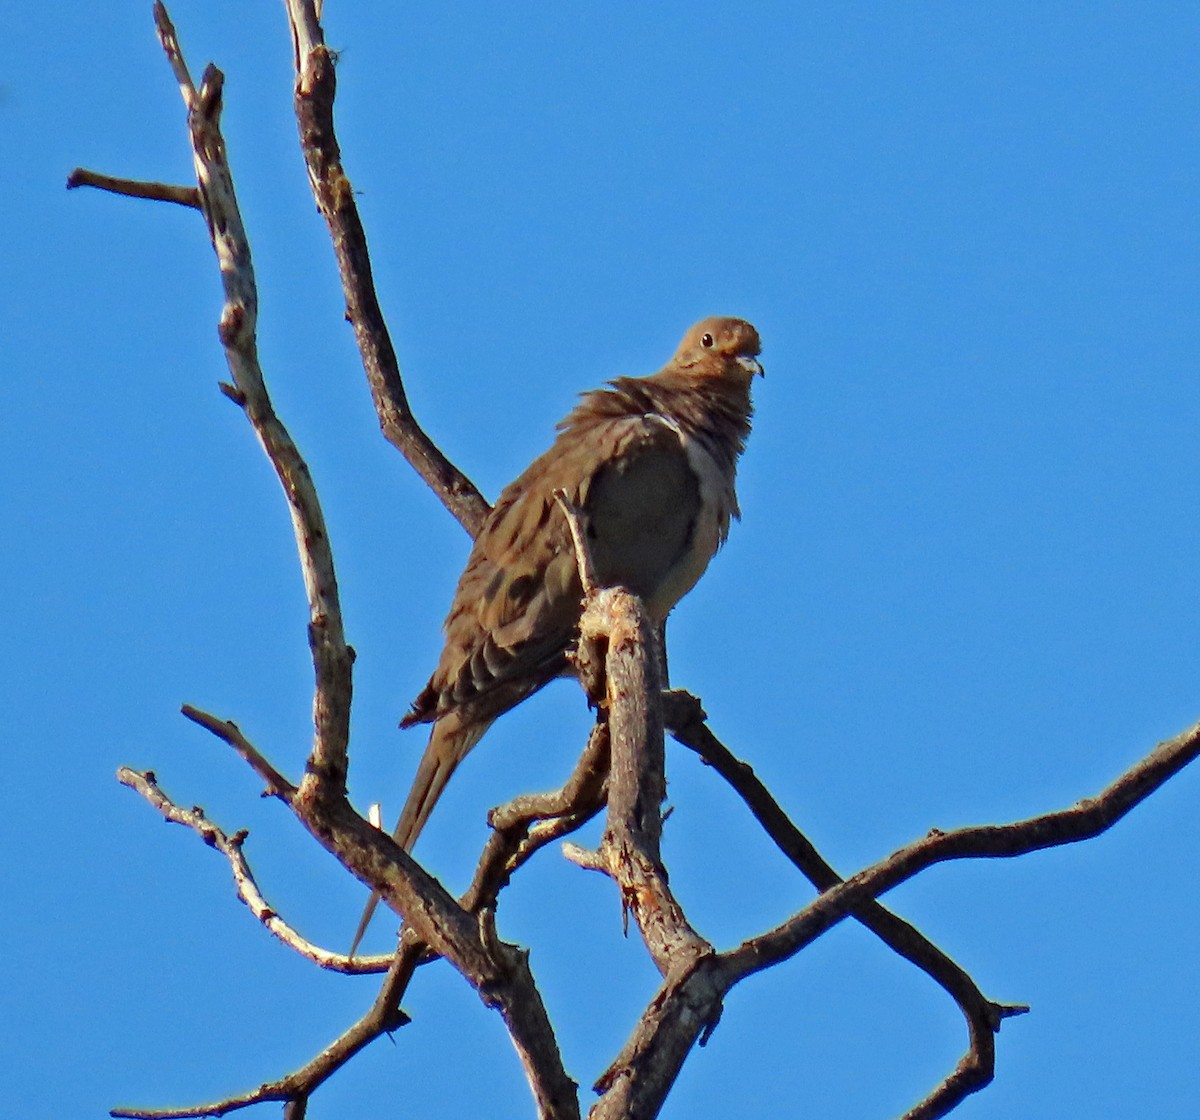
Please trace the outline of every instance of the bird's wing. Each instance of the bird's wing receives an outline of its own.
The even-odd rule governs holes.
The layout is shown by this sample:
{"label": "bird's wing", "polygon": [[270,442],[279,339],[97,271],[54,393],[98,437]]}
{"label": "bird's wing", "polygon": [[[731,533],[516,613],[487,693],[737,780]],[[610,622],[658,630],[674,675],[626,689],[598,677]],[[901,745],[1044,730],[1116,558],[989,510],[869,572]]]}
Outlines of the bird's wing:
{"label": "bird's wing", "polygon": [[553,446],[504,491],[476,541],[445,624],[446,640],[440,662],[426,689],[417,699],[405,723],[428,721],[454,709],[479,702],[492,717],[565,671],[565,656],[578,622],[582,592],[571,536],[554,494],[560,490],[587,515],[593,556],[601,584],[623,584],[650,600],[688,554],[701,504],[701,485],[679,429],[656,415],[581,417],[560,435]]}

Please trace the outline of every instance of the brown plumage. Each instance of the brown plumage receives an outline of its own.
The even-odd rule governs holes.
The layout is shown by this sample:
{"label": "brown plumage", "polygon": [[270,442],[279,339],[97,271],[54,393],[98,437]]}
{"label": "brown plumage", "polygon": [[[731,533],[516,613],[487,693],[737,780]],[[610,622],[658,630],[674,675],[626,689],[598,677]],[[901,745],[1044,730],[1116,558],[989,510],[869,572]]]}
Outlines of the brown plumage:
{"label": "brown plumage", "polygon": [[[737,318],[708,318],[690,328],[669,364],[646,378],[619,378],[587,394],[561,424],[554,444],[503,491],[475,541],[445,623],[445,645],[433,675],[400,724],[404,727],[430,721],[434,726],[394,836],[409,851],[453,771],[497,717],[568,670],[567,653],[576,637],[583,593],[566,520],[553,495],[560,489],[585,515],[598,584],[624,586],[641,597],[656,624],[697,581],[739,513],[734,487],[737,462],[750,429],[752,377],[761,371],[756,328]],[[379,898],[373,895],[355,939],[356,946]]]}

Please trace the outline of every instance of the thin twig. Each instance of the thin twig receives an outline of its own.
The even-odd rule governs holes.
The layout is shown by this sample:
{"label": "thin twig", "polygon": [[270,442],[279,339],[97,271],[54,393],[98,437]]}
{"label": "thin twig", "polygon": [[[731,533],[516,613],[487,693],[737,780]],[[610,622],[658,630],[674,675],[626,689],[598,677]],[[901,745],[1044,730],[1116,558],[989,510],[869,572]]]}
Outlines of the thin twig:
{"label": "thin twig", "polygon": [[183,56],[176,31],[164,4],[159,0],[155,0],[153,7],[153,15],[158,36],[168,62],[179,85],[186,106],[191,109],[196,93],[196,89]]}
{"label": "thin twig", "polygon": [[298,788],[280,774],[273,766],[250,742],[233,721],[223,719],[190,705],[186,704],[181,707],[181,713],[188,719],[207,730],[233,748],[255,771],[266,783],[265,796],[276,797],[290,803]]}
{"label": "thin twig", "polygon": [[69,175],[66,184],[67,189],[89,187],[133,198],[168,202],[195,209],[201,209],[199,190],[195,187],[148,181],[112,177],[77,166]]}
{"label": "thin twig", "polygon": [[184,809],[169,798],[158,784],[154,774],[121,767],[117,772],[117,781],[138,793],[159,811],[166,820],[190,828],[209,846],[224,855],[230,864],[238,896],[258,921],[281,942],[321,967],[333,971],[351,974],[366,974],[386,971],[392,958],[388,955],[353,959],[343,954],[332,952],[310,942],[284,921],[263,896],[244,853],[243,845],[248,833],[242,829],[231,836],[210,820],[201,808]]}
{"label": "thin twig", "polygon": [[593,595],[597,588],[594,560],[587,542],[587,514],[573,503],[565,490],[557,488],[553,495],[555,501],[562,511],[567,523],[575,554],[583,595],[585,599]]}
{"label": "thin twig", "polygon": [[522,795],[492,810],[488,819],[493,830],[484,847],[470,887],[460,900],[463,906],[476,913],[483,908],[494,908],[499,893],[513,873],[545,845],[576,830],[593,818],[605,804],[609,756],[608,730],[606,724],[597,724],[571,775],[560,789],[549,793]]}
{"label": "thin twig", "polygon": [[408,1023],[408,1017],[396,1008],[399,998],[395,989],[401,978],[400,956],[392,958],[388,974],[370,1010],[333,1042],[300,1068],[275,1081],[264,1083],[254,1090],[218,1101],[190,1107],[166,1109],[113,1109],[109,1116],[137,1120],[182,1120],[189,1117],[217,1116],[263,1102],[282,1101],[288,1105],[287,1115],[298,1118],[304,1115],[307,1101],[314,1091],[365,1047],[383,1034],[392,1032]]}

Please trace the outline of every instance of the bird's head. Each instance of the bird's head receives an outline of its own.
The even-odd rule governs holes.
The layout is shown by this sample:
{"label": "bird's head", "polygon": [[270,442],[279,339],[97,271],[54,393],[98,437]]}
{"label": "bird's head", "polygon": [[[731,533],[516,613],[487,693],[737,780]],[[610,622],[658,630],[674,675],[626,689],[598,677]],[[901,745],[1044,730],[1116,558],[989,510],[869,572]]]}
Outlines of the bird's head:
{"label": "bird's head", "polygon": [[759,334],[753,325],[743,319],[724,317],[709,317],[693,325],[686,333],[676,353],[673,364],[700,375],[734,379],[748,385],[754,375],[761,375],[765,372],[758,358],[761,348]]}

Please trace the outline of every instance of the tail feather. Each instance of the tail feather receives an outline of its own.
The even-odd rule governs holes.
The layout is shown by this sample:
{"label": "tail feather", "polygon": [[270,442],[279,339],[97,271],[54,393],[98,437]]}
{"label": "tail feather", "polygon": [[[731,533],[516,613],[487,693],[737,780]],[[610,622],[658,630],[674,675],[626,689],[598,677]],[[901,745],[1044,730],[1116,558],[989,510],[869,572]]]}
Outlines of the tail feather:
{"label": "tail feather", "polygon": [[[478,742],[489,723],[463,723],[456,713],[449,713],[435,723],[428,743],[394,832],[393,837],[405,851],[411,851],[431,812],[460,762]],[[350,958],[354,956],[379,903],[380,895],[376,891],[369,899],[356,931],[349,953]]]}

